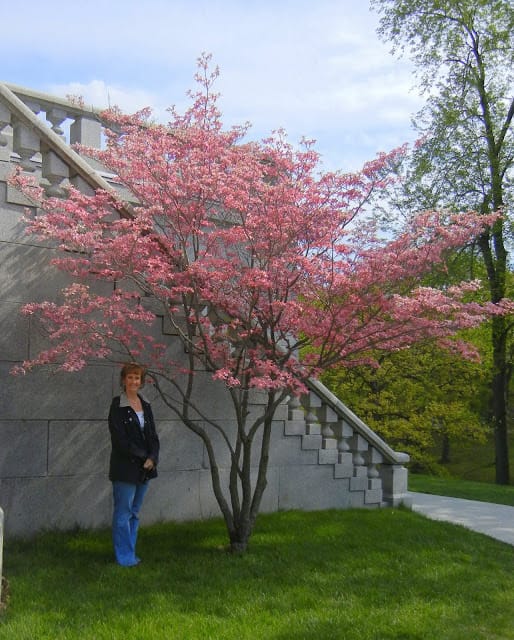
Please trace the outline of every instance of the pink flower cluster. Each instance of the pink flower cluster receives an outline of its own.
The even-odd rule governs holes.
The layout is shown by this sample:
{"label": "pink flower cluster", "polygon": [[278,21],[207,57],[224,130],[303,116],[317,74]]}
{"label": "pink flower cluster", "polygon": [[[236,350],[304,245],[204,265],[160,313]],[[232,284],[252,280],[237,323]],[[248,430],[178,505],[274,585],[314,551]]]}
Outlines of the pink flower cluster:
{"label": "pink flower cluster", "polygon": [[86,150],[117,176],[138,203],[127,208],[114,191],[85,195],[70,187],[66,199],[47,198],[21,174],[12,179],[41,209],[27,224],[30,232],[55,242],[62,251],[55,264],[67,272],[75,283],[65,291],[62,303],[28,304],[24,313],[38,314],[46,326],[52,346],[24,367],[56,361],[64,370],[77,370],[89,360],[119,353],[154,357],[154,368],[169,372],[183,366],[155,338],[155,318],[164,319],[183,343],[193,369],[197,362],[230,387],[302,390],[306,378],[334,365],[350,366],[370,359],[372,351],[404,349],[421,340],[436,339],[463,350],[451,336],[499,311],[498,307],[470,302],[470,284],[444,291],[418,286],[421,278],[444,260],[448,252],[469,242],[494,220],[470,212],[457,215],[431,211],[414,216],[401,234],[386,240],[376,237],[362,213],[369,196],[388,183],[387,167],[404,149],[381,155],[355,175],[319,171],[319,158],[309,141],[295,148],[280,131],[262,142],[244,142],[247,126],[224,130],[212,86],[216,73],[208,75],[208,59],[200,60],[200,90],[192,96],[192,107],[182,115],[171,109],[169,125],[153,124],[148,109],[130,117],[113,110],[105,115],[112,125],[105,151]]}

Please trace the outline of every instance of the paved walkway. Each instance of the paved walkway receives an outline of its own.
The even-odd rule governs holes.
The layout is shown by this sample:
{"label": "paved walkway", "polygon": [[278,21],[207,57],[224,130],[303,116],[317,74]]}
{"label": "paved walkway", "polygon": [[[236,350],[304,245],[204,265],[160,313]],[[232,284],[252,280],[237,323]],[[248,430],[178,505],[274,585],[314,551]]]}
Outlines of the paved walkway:
{"label": "paved walkway", "polygon": [[462,525],[468,528],[487,535],[514,546],[514,507],[477,501],[410,492],[409,494],[412,499],[412,509],[432,519],[447,521]]}

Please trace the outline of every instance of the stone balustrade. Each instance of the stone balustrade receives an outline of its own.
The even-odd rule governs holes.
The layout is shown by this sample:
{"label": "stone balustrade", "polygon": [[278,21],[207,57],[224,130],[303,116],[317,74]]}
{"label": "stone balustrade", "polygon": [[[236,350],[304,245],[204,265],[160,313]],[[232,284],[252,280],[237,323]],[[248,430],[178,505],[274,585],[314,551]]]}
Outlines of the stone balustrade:
{"label": "stone balustrade", "polygon": [[0,160],[19,163],[25,172],[32,173],[39,178],[49,196],[61,196],[63,186],[69,181],[82,190],[110,187],[102,177],[94,163],[85,161],[80,155],[72,151],[71,145],[78,144],[100,149],[102,141],[102,122],[99,110],[76,105],[71,102],[0,82]]}
{"label": "stone balustrade", "polygon": [[[101,111],[94,108],[88,108],[70,101],[51,96],[6,83],[4,87],[13,94],[35,114],[41,116],[41,121],[46,123],[52,131],[58,135],[70,145],[77,143],[96,148],[101,148],[101,130],[102,126]],[[10,119],[6,117],[7,112],[0,105],[0,131],[10,124]]]}
{"label": "stone balustrade", "polygon": [[311,391],[300,400],[293,397],[289,403],[289,420],[286,426],[286,435],[300,435],[302,439],[302,450],[318,449],[318,464],[332,464],[334,468],[334,478],[348,479],[350,493],[363,495],[363,505],[384,504],[395,506],[402,504],[409,505],[406,464],[409,460],[409,455],[394,451],[375,433],[354,414],[335,396],[318,381],[312,379],[310,383]]}

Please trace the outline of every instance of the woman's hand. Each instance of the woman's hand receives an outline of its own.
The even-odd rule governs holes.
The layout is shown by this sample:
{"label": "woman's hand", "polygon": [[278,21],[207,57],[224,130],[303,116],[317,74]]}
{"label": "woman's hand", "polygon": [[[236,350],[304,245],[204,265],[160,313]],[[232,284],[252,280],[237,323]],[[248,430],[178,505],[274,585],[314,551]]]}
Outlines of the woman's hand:
{"label": "woman's hand", "polygon": [[154,469],[155,465],[152,459],[151,458],[147,458],[144,463],[143,466],[144,469],[150,471]]}

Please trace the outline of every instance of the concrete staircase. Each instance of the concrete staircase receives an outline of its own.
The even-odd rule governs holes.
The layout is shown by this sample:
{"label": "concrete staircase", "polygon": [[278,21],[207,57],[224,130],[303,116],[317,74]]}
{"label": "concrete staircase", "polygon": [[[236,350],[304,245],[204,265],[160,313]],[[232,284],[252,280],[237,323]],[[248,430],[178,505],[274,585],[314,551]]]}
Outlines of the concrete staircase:
{"label": "concrete staircase", "polygon": [[320,382],[316,380],[311,380],[309,393],[300,399],[296,398],[291,399],[288,406],[288,419],[285,423],[285,436],[301,438],[301,449],[318,451],[318,465],[331,465],[333,469],[333,478],[346,480],[352,506],[397,506],[401,504],[410,506],[407,483],[407,470],[404,465],[410,460],[407,454],[394,451],[373,431]]}

